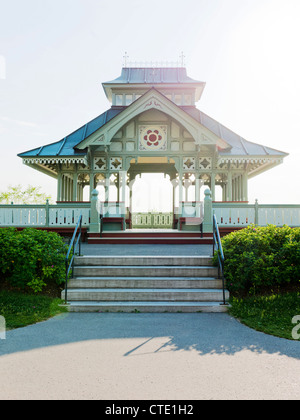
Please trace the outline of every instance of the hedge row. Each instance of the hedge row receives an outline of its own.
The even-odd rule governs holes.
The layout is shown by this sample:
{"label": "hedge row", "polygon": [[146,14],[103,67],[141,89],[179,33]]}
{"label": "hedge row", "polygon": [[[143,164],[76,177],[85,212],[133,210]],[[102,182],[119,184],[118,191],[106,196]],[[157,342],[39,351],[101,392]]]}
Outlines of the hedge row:
{"label": "hedge row", "polygon": [[65,279],[65,257],[67,248],[62,238],[56,233],[38,230],[30,228],[19,231],[13,228],[0,229],[0,282],[8,281],[11,286],[23,289],[29,288],[35,292],[40,292],[47,285],[51,283],[62,284]]}
{"label": "hedge row", "polygon": [[252,225],[244,229],[234,232],[222,238],[222,243],[225,259],[225,275],[227,288],[230,292],[243,291],[259,291],[269,287],[281,286],[285,286],[289,284],[295,284],[300,286],[300,228],[291,228],[287,226],[281,227],[270,225],[266,227],[259,227]]}

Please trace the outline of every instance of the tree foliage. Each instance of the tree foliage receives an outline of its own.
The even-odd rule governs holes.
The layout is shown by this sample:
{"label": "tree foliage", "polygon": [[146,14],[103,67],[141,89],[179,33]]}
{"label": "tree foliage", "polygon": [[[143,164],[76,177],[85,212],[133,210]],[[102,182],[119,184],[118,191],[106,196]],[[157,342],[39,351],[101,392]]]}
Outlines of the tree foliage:
{"label": "tree foliage", "polygon": [[51,202],[51,196],[45,193],[41,192],[41,186],[36,186],[29,185],[25,187],[19,184],[15,186],[9,186],[7,190],[8,191],[0,192],[0,204],[11,204],[12,202],[15,204],[45,204],[47,199]]}

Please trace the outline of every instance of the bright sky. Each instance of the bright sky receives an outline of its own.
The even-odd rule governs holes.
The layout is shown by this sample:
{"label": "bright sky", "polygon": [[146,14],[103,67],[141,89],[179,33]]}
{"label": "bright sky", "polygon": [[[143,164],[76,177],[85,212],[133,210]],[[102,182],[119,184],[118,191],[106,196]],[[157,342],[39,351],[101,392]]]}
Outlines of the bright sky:
{"label": "bright sky", "polygon": [[251,180],[249,184],[249,200],[253,203],[256,197],[260,203],[300,203],[299,167],[300,157],[300,56],[299,51],[300,29],[300,0],[184,0],[77,0],[0,0],[0,137],[1,145],[0,168],[0,190],[6,189],[9,184],[39,185],[55,198],[56,192],[56,181],[24,165],[17,154],[61,139],[109,108],[101,83],[120,76],[125,50],[132,61],[176,61],[184,50],[188,76],[207,83],[203,96],[197,107],[246,139],[289,153],[283,164]]}

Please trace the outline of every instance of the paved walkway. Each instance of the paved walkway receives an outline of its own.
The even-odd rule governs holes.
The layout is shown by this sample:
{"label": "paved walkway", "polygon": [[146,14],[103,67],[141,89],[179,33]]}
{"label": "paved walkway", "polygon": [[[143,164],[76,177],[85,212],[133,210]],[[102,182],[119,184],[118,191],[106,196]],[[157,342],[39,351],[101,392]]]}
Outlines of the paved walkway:
{"label": "paved walkway", "polygon": [[71,313],[56,317],[48,321],[21,329],[8,332],[6,340],[0,340],[0,399],[77,399],[124,400],[209,399],[300,399],[300,343],[277,338],[253,331],[226,314],[81,314]]}

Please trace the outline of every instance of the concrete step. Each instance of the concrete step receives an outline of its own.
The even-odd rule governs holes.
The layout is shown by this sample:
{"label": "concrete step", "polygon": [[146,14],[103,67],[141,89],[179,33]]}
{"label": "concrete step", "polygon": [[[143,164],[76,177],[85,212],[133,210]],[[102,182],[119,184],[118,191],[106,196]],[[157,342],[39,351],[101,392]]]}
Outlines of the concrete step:
{"label": "concrete step", "polygon": [[77,288],[150,288],[186,288],[184,289],[193,288],[197,288],[201,289],[210,288],[210,289],[217,288],[217,289],[222,288],[222,280],[217,278],[209,277],[132,277],[79,277],[68,280],[68,289]]}
{"label": "concrete step", "polygon": [[179,313],[212,312],[225,312],[228,310],[228,306],[218,302],[164,302],[154,301],[146,302],[142,301],[128,302],[117,302],[81,301],[70,302],[69,307],[69,312],[110,312],[115,313],[119,312],[130,313],[134,312],[149,313],[159,313],[170,312],[174,313],[179,312]]}
{"label": "concrete step", "polygon": [[172,266],[176,265],[191,266],[212,266],[212,257],[206,256],[171,256],[120,256],[84,256],[80,257],[76,257],[74,263],[77,266],[146,266],[158,266]]}
{"label": "concrete step", "polygon": [[198,245],[202,244],[211,245],[213,244],[213,237],[196,238],[198,237],[187,237],[183,236],[181,237],[88,237],[88,244],[125,244],[129,245],[132,244],[171,244],[169,245],[176,244],[193,244]]}
{"label": "concrete step", "polygon": [[[163,289],[129,289],[103,288],[99,289],[93,288],[90,289],[86,288],[81,289],[77,288],[68,290],[68,301],[146,301],[199,301],[203,302],[214,301],[222,301],[223,295],[222,289],[177,289],[173,288]],[[62,293],[62,299],[65,299],[65,290]],[[228,299],[229,295],[226,291],[226,298]]]}
{"label": "concrete step", "polygon": [[[223,312],[227,310],[227,306],[222,305],[223,299],[222,280],[218,278],[218,269],[212,265],[212,258],[208,256],[96,256],[75,257],[74,278],[70,279],[68,285],[68,296],[69,310],[73,312]],[[225,300],[229,300],[229,294],[226,290]],[[62,291],[62,299],[65,299],[65,291]]]}
{"label": "concrete step", "polygon": [[[163,237],[179,238],[184,237],[189,237],[198,238],[202,236],[200,230],[190,230],[182,231],[166,229],[135,229],[131,230],[127,229],[124,231],[103,231],[101,236],[99,233],[89,233],[89,237],[103,237],[103,238],[108,237],[117,237],[122,238],[126,237],[135,238],[140,237],[140,238]],[[212,238],[212,233],[203,233],[203,238]]]}
{"label": "concrete step", "polygon": [[186,266],[188,267],[180,266],[74,266],[74,277],[102,277],[106,276],[115,277],[121,276],[136,277],[180,277],[218,277],[218,270],[216,267],[208,266]]}

